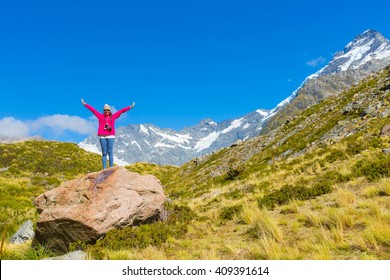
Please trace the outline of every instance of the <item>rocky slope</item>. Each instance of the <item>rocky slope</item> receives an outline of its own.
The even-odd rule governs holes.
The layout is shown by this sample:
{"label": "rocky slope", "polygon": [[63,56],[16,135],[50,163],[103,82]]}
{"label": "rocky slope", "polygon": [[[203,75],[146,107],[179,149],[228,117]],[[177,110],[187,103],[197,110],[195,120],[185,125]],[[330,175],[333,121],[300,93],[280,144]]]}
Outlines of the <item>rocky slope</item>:
{"label": "rocky slope", "polygon": [[[283,160],[292,160],[314,150],[329,147],[346,139],[354,139],[363,135],[367,138],[380,136],[380,129],[390,124],[390,66],[386,66],[383,70],[364,79],[355,86],[335,96],[325,98],[319,103],[307,109],[300,114],[287,120],[284,125],[278,127],[267,134],[258,136],[228,148],[223,149],[211,155],[205,156],[184,165],[181,169],[182,174],[178,177],[188,181],[205,182],[222,176],[227,176],[233,171],[240,173],[252,169],[254,165],[271,164]],[[370,130],[374,130],[372,135],[368,134]]]}
{"label": "rocky slope", "polygon": [[262,132],[264,134],[282,124],[289,118],[297,114],[303,110],[319,102],[325,98],[339,93],[358,83],[363,78],[378,71],[386,66],[390,63],[390,42],[381,34],[373,30],[368,30],[357,36],[354,40],[347,44],[343,50],[336,53],[331,61],[323,68],[314,74],[306,78],[302,84],[292,95],[271,111],[265,122]]}

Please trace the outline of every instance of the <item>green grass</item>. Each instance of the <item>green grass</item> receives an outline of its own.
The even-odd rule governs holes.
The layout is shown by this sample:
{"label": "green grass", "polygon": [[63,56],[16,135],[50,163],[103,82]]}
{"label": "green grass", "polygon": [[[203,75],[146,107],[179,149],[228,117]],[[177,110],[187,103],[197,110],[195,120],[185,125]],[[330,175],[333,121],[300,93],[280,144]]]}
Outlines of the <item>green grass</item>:
{"label": "green grass", "polygon": [[6,229],[6,237],[9,238],[21,225],[26,220],[30,219],[35,222],[38,217],[33,201],[37,196],[52,188],[59,186],[61,182],[69,180],[89,172],[97,171],[101,169],[101,157],[97,155],[89,153],[79,148],[76,144],[47,141],[27,141],[13,144],[0,144],[0,180],[0,229]]}

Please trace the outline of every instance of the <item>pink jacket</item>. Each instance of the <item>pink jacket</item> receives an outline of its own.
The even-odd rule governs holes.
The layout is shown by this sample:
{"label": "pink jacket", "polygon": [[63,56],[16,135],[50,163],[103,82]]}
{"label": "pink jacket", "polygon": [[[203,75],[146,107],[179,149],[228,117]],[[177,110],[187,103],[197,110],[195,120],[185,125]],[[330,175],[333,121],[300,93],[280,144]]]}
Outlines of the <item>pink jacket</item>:
{"label": "pink jacket", "polygon": [[[98,133],[98,136],[104,136],[115,135],[115,128],[114,123],[115,125],[115,120],[120,117],[121,114],[130,110],[130,106],[124,108],[111,115],[107,116],[99,112],[94,108],[88,104],[85,104],[85,107],[89,109],[97,118],[99,123],[97,135]],[[111,128],[111,130],[104,129],[107,123]]]}

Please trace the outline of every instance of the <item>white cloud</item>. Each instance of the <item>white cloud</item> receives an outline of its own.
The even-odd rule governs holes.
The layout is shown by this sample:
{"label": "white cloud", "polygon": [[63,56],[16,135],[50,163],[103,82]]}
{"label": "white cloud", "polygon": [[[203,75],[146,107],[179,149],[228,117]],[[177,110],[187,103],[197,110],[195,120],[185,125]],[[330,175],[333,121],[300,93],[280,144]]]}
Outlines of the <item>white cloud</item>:
{"label": "white cloud", "polygon": [[45,135],[50,134],[59,136],[68,132],[75,133],[81,135],[88,135],[96,131],[97,126],[96,121],[84,119],[77,116],[73,116],[58,114],[54,115],[42,117],[35,120],[19,120],[12,117],[6,117],[0,120],[0,137],[7,138],[18,139],[36,135]]}
{"label": "white cloud", "polygon": [[307,62],[305,63],[308,65],[312,67],[316,67],[320,65],[325,63],[326,62],[326,58],[322,56],[319,57],[314,59]]}
{"label": "white cloud", "polygon": [[28,136],[29,136],[29,127],[23,122],[12,117],[6,117],[2,119],[0,119],[0,137],[11,138],[17,138],[15,139],[24,138]]}
{"label": "white cloud", "polygon": [[32,121],[31,126],[32,124],[32,130],[36,130],[47,129],[47,128],[52,129],[58,132],[61,132],[66,130],[80,134],[85,135],[90,134],[96,130],[96,126],[95,122],[81,118],[77,116],[73,116],[58,114],[55,115],[42,117],[36,120]]}

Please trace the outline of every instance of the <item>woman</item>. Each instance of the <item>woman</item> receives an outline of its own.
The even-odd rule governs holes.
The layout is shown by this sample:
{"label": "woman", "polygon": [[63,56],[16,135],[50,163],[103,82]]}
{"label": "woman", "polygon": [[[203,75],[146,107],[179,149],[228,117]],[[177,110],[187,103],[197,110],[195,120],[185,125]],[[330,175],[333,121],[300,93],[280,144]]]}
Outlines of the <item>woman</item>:
{"label": "woman", "polygon": [[94,108],[85,102],[81,99],[82,104],[92,112],[97,118],[99,123],[97,135],[99,136],[100,140],[101,147],[102,153],[102,159],[103,169],[107,169],[107,153],[109,157],[109,166],[113,167],[114,162],[113,157],[113,149],[115,138],[115,128],[114,124],[116,119],[119,118],[122,113],[126,112],[134,107],[135,103],[133,101],[133,104],[120,110],[113,114],[111,113],[110,106],[107,104],[104,105],[104,112],[103,114],[99,112]]}

